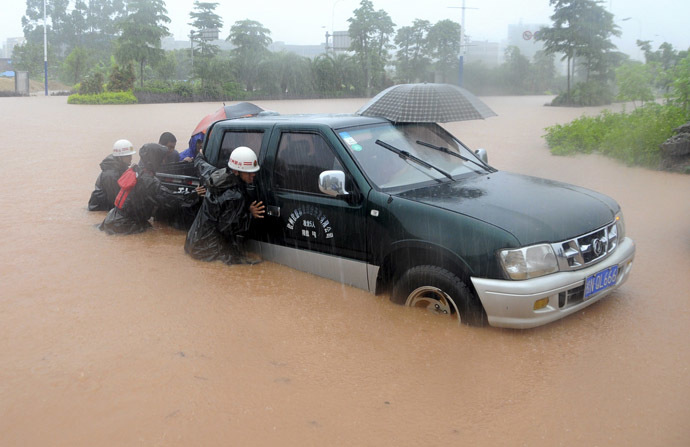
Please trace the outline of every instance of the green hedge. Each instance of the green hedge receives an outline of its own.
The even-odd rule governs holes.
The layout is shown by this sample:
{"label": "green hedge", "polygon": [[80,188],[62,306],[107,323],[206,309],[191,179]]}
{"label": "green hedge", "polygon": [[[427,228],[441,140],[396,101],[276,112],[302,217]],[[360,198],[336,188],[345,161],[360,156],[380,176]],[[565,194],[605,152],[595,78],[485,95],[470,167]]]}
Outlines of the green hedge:
{"label": "green hedge", "polygon": [[630,165],[638,165],[657,168],[661,155],[660,144],[673,135],[673,129],[687,122],[690,117],[683,109],[672,105],[662,105],[650,103],[629,113],[624,112],[614,113],[606,110],[597,116],[591,117],[584,116],[564,125],[557,125],[546,128],[547,133],[544,137],[553,155],[567,155],[580,152],[585,153],[597,152],[622,161]]}
{"label": "green hedge", "polygon": [[68,97],[68,104],[133,104],[138,103],[137,99],[131,91],[125,92],[106,92],[98,94],[73,94]]}

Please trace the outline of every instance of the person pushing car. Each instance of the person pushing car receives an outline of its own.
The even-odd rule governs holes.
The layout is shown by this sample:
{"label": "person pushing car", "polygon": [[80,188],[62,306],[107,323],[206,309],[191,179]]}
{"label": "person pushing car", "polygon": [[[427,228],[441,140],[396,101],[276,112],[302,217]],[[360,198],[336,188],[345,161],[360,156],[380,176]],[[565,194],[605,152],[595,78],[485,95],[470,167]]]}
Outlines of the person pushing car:
{"label": "person pushing car", "polygon": [[242,246],[243,237],[249,229],[252,219],[260,219],[264,217],[265,207],[261,201],[249,201],[246,185],[252,184],[260,168],[254,150],[241,145],[231,153],[228,163],[228,168],[220,169],[212,173],[209,178],[207,191],[200,209],[187,235],[184,251],[194,258],[205,261],[220,260],[227,264],[256,264],[261,260],[248,257]]}
{"label": "person pushing car", "polygon": [[136,153],[131,142],[125,139],[121,139],[114,142],[112,153],[109,155],[100,163],[101,171],[95,183],[95,188],[90,197],[88,204],[88,211],[108,211],[114,207],[114,201],[121,187],[116,183],[120,177],[129,167],[132,161],[132,155]]}

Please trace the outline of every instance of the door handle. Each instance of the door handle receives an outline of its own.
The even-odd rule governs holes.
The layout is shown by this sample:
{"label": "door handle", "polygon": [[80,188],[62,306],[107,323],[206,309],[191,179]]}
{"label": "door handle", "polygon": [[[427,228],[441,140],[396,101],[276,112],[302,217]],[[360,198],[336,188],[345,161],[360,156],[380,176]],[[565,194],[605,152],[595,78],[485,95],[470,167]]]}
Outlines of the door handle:
{"label": "door handle", "polygon": [[268,205],[266,208],[266,214],[270,216],[276,217],[280,217],[280,207],[276,206]]}

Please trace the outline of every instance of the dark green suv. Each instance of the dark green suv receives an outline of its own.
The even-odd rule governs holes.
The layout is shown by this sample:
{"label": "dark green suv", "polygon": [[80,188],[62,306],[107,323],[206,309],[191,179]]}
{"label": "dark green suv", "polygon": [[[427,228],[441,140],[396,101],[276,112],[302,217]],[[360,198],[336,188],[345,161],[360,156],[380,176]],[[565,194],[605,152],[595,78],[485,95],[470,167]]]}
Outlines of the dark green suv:
{"label": "dark green suv", "polygon": [[572,185],[495,170],[487,164],[485,154],[477,155],[437,124],[395,124],[385,119],[348,115],[305,115],[283,116],[272,113],[262,116],[216,122],[209,130],[203,149],[208,160],[219,167],[226,166],[231,150],[245,145],[257,152],[261,170],[257,179],[256,194],[267,206],[267,218],[257,222],[250,248],[263,258],[376,293],[389,292],[394,302],[451,316],[463,323],[525,329],[550,322],[589,306],[620,286],[629,275],[635,252],[634,242],[627,237],[619,204],[607,196]]}

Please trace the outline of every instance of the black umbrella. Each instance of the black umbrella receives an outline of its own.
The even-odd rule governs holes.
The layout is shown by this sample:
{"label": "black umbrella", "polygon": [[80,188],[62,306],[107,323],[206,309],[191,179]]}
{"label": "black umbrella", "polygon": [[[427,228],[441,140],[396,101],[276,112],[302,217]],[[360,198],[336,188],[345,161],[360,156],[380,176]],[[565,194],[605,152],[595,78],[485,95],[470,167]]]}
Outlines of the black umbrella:
{"label": "black umbrella", "polygon": [[488,106],[467,90],[450,84],[422,83],[415,84],[401,84],[390,87],[382,91],[356,112],[358,115],[384,117],[394,122],[445,122],[482,119],[497,115]]}

